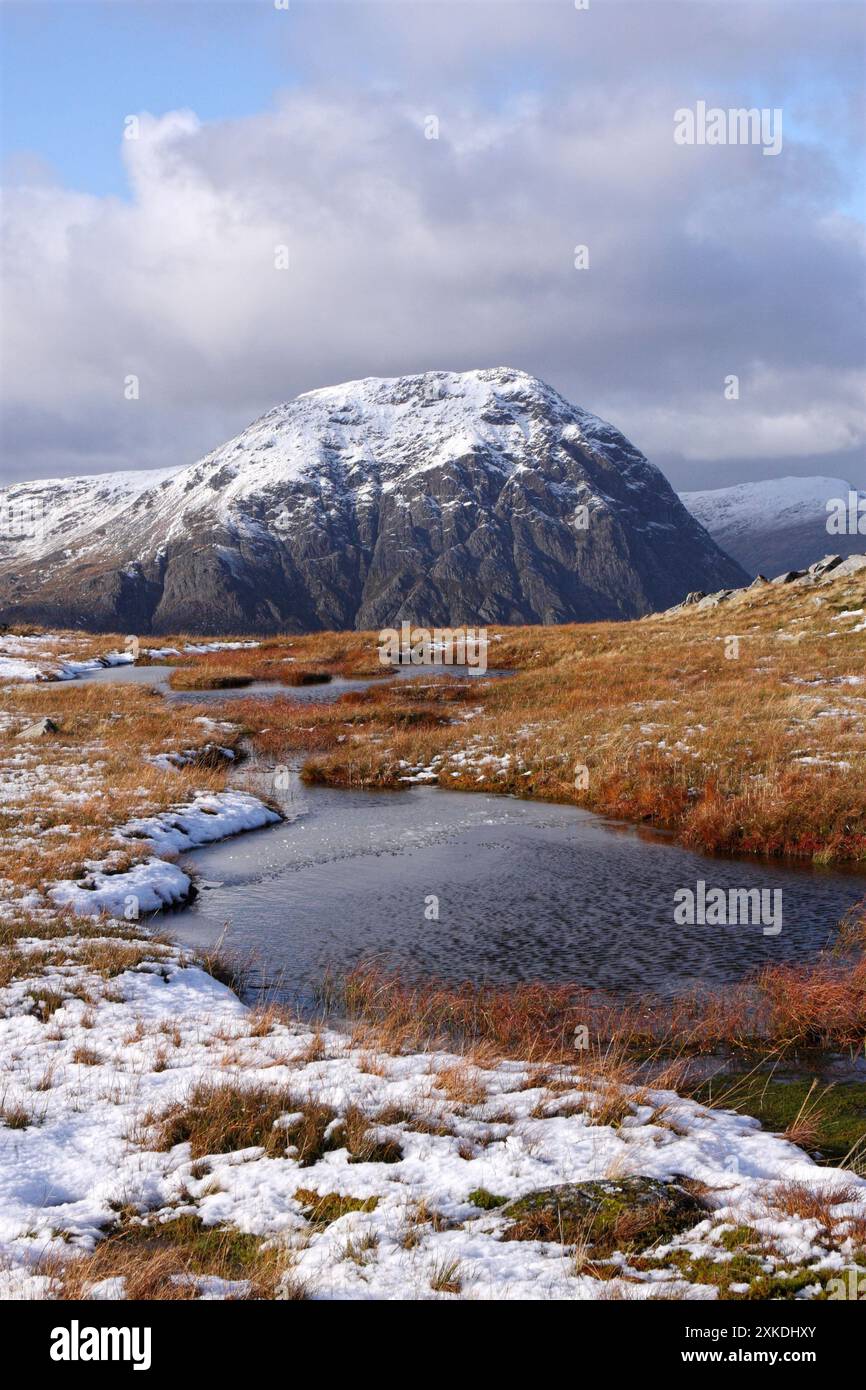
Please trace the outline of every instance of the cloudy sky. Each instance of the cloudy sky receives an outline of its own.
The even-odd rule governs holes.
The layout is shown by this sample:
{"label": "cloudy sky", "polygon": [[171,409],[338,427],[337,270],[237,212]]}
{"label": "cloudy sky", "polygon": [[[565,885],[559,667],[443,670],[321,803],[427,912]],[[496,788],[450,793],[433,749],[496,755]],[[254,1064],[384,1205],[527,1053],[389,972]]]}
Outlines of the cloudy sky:
{"label": "cloudy sky", "polygon": [[[582,10],[571,0],[312,0],[173,0],[168,4],[133,0],[9,0],[0,7],[3,40],[2,477],[12,479],[191,463],[276,403],[312,388],[356,377],[510,364],[541,376],[578,404],[614,422],[682,488],[717,486],[745,479],[822,472],[866,486],[864,376],[864,5],[792,0],[593,0]],[[782,109],[783,147],[774,157],[757,145],[679,145],[673,139],[675,110],[707,106]],[[739,400],[725,399],[725,378],[739,377]],[[577,245],[588,247],[589,268],[575,269]],[[139,399],[124,398],[129,375],[139,378]]]}

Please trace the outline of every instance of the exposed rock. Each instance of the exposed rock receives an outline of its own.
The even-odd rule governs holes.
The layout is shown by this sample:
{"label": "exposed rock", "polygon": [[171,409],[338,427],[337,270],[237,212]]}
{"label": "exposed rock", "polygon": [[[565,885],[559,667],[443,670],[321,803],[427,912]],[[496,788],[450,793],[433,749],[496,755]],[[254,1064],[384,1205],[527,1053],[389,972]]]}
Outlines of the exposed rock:
{"label": "exposed rock", "polygon": [[501,368],[463,373],[434,372],[389,380],[373,378],[312,392],[277,407],[213,454],[188,468],[13,485],[0,501],[45,517],[39,537],[0,540],[0,618],[130,632],[263,632],[386,627],[407,620],[426,625],[551,623],[637,617],[679,601],[690,590],[710,591],[746,582],[746,573],[723,553],[684,507],[661,473],[616,428],[570,404],[536,377]]}
{"label": "exposed rock", "polygon": [[556,1186],[532,1192],[502,1207],[500,1215],[512,1222],[503,1238],[507,1240],[548,1240],[567,1245],[587,1240],[597,1253],[609,1253],[618,1248],[642,1250],[654,1244],[664,1242],[699,1223],[706,1215],[706,1208],[692,1193],[678,1183],[648,1177],[632,1176],[619,1179],[604,1179]]}
{"label": "exposed rock", "polygon": [[825,556],[808,567],[808,574],[819,577],[836,569],[842,564],[843,557],[837,554]]}
{"label": "exposed rock", "polygon": [[706,595],[697,605],[699,609],[706,609],[716,607],[730,598],[734,590],[729,589],[725,589],[712,594]]}
{"label": "exposed rock", "polygon": [[20,739],[34,739],[59,732],[59,725],[53,721],[50,717],[44,717],[21,730],[17,736]]}
{"label": "exposed rock", "polygon": [[[691,594],[679,604],[666,611],[662,616],[671,616],[681,613],[689,607],[695,607],[699,610],[713,608],[726,601],[766,585],[781,586],[791,584],[803,586],[825,585],[857,573],[866,568],[866,554],[849,556],[843,560],[838,556],[829,556],[813,564],[807,571],[789,571],[771,580],[760,574],[749,585],[737,590],[723,590],[711,595]],[[784,640],[795,640],[789,633]]]}
{"label": "exposed rock", "polygon": [[837,578],[851,575],[860,571],[866,567],[866,554],[855,554],[847,557],[835,570],[832,577]]}

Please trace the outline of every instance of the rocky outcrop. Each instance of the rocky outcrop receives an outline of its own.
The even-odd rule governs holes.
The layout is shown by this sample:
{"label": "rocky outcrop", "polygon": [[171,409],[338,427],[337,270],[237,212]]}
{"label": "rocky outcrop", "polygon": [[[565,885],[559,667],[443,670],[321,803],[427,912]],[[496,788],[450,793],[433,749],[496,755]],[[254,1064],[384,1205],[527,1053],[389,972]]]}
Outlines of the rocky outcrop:
{"label": "rocky outcrop", "polygon": [[839,555],[827,555],[804,570],[786,571],[769,580],[760,574],[746,588],[720,590],[709,595],[699,591],[689,594],[682,602],[667,610],[663,616],[671,616],[691,610],[703,610],[717,607],[731,599],[768,585],[775,587],[792,585],[801,587],[833,582],[866,570],[866,554],[853,554],[843,558]]}
{"label": "rocky outcrop", "polygon": [[57,733],[60,726],[50,718],[46,716],[27,726],[18,733],[17,738],[24,740],[30,740]]}
{"label": "rocky outcrop", "polygon": [[571,405],[544,383],[519,371],[496,369],[361,381],[310,393],[269,412],[234,440],[190,468],[15,485],[0,497],[7,515],[34,518],[34,533],[0,542],[0,616],[7,620],[136,632],[266,632],[385,627],[406,619],[424,625],[552,623],[637,617],[676,602],[691,590],[740,585],[747,577],[685,509],[663,476],[616,428]]}

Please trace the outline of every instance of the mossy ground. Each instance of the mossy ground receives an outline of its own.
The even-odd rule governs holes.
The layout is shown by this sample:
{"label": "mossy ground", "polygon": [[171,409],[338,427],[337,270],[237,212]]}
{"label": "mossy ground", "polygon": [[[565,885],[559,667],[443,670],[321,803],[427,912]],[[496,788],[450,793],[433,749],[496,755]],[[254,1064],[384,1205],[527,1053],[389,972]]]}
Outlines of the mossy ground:
{"label": "mossy ground", "polygon": [[508,1198],[494,1194],[483,1188],[478,1188],[469,1193],[467,1200],[473,1205],[482,1210],[495,1210],[507,1204]]}
{"label": "mossy ground", "polygon": [[173,1247],[182,1253],[184,1268],[190,1272],[202,1275],[218,1272],[222,1278],[244,1279],[260,1260],[261,1238],[231,1228],[223,1229],[205,1225],[197,1215],[183,1214],[169,1221],[157,1223],[125,1223],[110,1239],[123,1243],[128,1250],[133,1246],[150,1249]]}
{"label": "mossy ground", "polygon": [[321,1195],[309,1189],[298,1189],[294,1196],[304,1207],[303,1214],[305,1219],[318,1226],[326,1226],[349,1213],[374,1211],[378,1204],[378,1197],[374,1196],[364,1199],[332,1193]]}
{"label": "mossy ground", "polygon": [[679,1185],[645,1177],[628,1177],[562,1185],[533,1192],[508,1204],[501,1213],[511,1221],[503,1236],[505,1240],[555,1240],[565,1245],[587,1244],[595,1255],[603,1257],[618,1249],[642,1250],[667,1241],[698,1223],[706,1214],[704,1207],[694,1196]]}
{"label": "mossy ground", "polygon": [[785,1133],[807,1106],[814,1128],[814,1139],[806,1146],[821,1161],[835,1165],[859,1150],[866,1150],[866,1082],[841,1082],[825,1087],[811,1078],[769,1078],[765,1075],[732,1073],[705,1083],[695,1093],[695,1099],[753,1116],[770,1132]]}
{"label": "mossy ground", "polygon": [[672,1274],[678,1274],[689,1283],[716,1287],[719,1299],[737,1301],[796,1299],[806,1289],[819,1284],[822,1290],[813,1297],[823,1298],[828,1280],[838,1275],[837,1271],[818,1270],[808,1267],[777,1269],[768,1269],[766,1260],[760,1253],[741,1249],[727,1257],[714,1258],[710,1255],[694,1256],[686,1250],[674,1250],[660,1257],[649,1256],[629,1258],[631,1268],[643,1273],[654,1270],[664,1270]]}

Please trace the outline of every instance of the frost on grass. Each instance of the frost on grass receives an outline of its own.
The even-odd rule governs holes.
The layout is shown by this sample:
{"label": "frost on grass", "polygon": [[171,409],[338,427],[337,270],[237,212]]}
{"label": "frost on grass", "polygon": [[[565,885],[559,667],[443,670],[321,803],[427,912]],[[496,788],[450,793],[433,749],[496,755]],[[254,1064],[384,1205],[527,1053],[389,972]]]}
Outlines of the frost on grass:
{"label": "frost on grass", "polygon": [[[2,990],[3,1122],[0,1126],[0,1241],[5,1261],[0,1292],[13,1296],[68,1293],[89,1273],[94,1296],[114,1297],[144,1270],[172,1297],[316,1296],[321,1297],[609,1297],[613,1287],[628,1296],[734,1297],[740,1285],[821,1292],[835,1272],[864,1257],[866,1183],[847,1172],[817,1166],[800,1150],[741,1115],[705,1108],[674,1093],[624,1085],[612,1107],[609,1082],[565,1066],[544,1073],[517,1060],[481,1063],[439,1052],[371,1056],[369,1043],[246,1009],[229,990],[171,948],[109,935],[61,939],[48,953],[35,937],[18,942],[34,963]],[[646,1205],[614,1197],[630,1190],[643,1192]],[[680,1192],[676,1204],[656,1202],[657,1193]]]}
{"label": "frost on grass", "polygon": [[[43,749],[15,744],[16,729],[43,709],[46,682],[23,682],[7,700],[2,729],[5,845],[12,850],[0,901],[0,1296],[122,1298],[655,1298],[820,1297],[833,1277],[866,1261],[866,1181],[846,1170],[816,1165],[804,1151],[743,1115],[703,1106],[666,1088],[633,1085],[583,1061],[544,1068],[488,1048],[466,1055],[383,1045],[381,1038],[311,1028],[274,1011],[252,1013],[226,986],[142,929],[95,915],[120,913],[126,894],[167,901],[181,892],[182,872],[165,857],[274,817],[260,801],[225,787],[225,772],[157,756],[232,740],[231,728],[129,690],[120,713],[110,692],[67,686],[61,734]],[[460,737],[463,747],[406,758],[400,771],[411,777],[433,766],[506,783],[533,765],[532,740],[548,727],[521,714],[516,745],[502,749],[491,730],[469,736],[453,722],[450,696],[424,715],[437,737]],[[814,755],[803,734],[828,723],[822,691],[804,703],[792,681],[782,707],[804,756]],[[635,726],[674,717],[662,697],[633,710]],[[679,741],[699,740],[708,721],[691,710]],[[832,707],[841,709],[847,686],[834,691]],[[677,745],[666,725],[651,735]]]}

